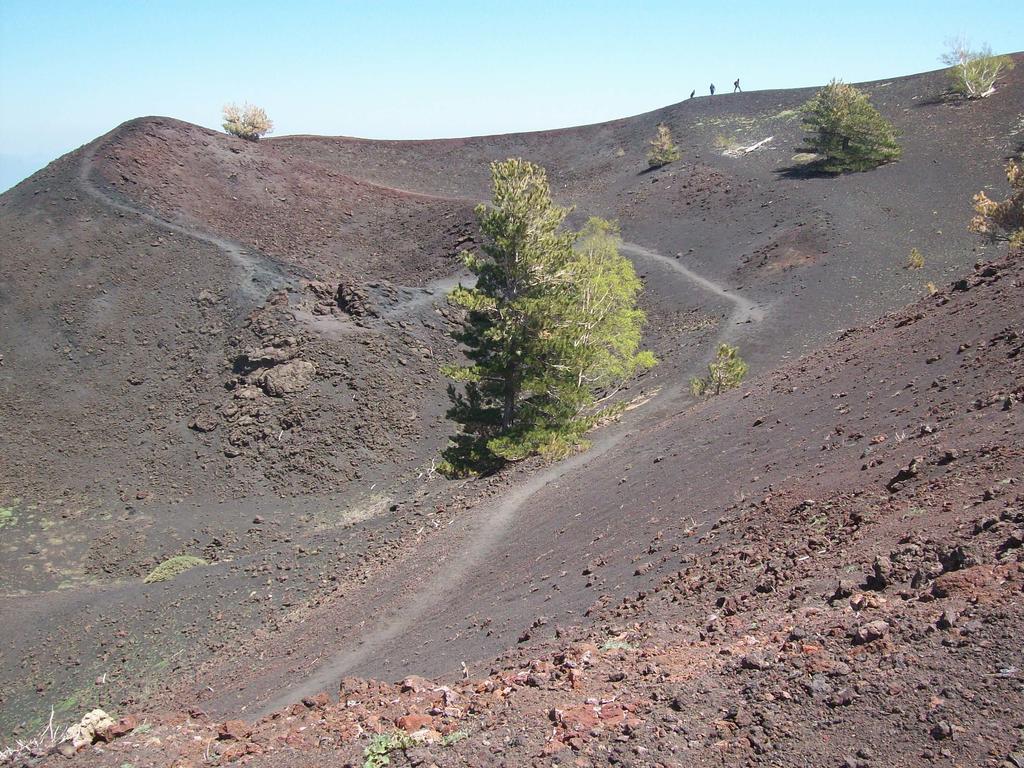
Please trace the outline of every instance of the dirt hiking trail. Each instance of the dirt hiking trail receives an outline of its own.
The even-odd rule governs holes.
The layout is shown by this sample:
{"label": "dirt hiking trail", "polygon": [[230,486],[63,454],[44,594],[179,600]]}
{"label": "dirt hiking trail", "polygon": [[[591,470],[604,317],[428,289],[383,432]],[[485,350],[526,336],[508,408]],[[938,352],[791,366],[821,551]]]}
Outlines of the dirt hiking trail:
{"label": "dirt hiking trail", "polygon": [[[262,302],[270,292],[289,286],[289,281],[282,269],[269,259],[253,252],[232,241],[202,231],[183,222],[176,222],[158,216],[139,207],[119,201],[95,185],[92,180],[94,161],[93,153],[84,153],[79,176],[82,190],[102,204],[125,214],[134,215],[154,225],[214,246],[224,252],[241,271],[243,276],[239,287],[242,297],[250,301]],[[106,137],[99,139],[100,146]]]}
{"label": "dirt hiking trail", "polygon": [[[536,493],[572,473],[586,468],[620,443],[630,432],[621,425],[615,429],[600,429],[589,449],[551,466],[503,494],[502,499],[474,517],[459,549],[436,559],[440,571],[432,575],[424,574],[416,582],[423,586],[410,596],[403,606],[393,609],[389,618],[359,639],[356,646],[339,652],[323,663],[308,677],[261,704],[249,716],[262,717],[321,691],[335,689],[339,679],[412,629],[419,630],[427,613],[444,613],[444,606],[459,599],[460,590],[470,572],[489,561],[508,532],[518,513]],[[667,267],[684,280],[700,289],[730,302],[733,308],[710,347],[734,340],[742,326],[763,321],[767,313],[758,304],[695,272],[677,261],[643,246],[624,241],[619,245],[622,252]],[[667,415],[670,409],[688,398],[688,375],[700,373],[702,364],[694,364],[679,381],[655,393],[655,409],[640,409],[644,422],[653,423]]]}
{"label": "dirt hiking trail", "polygon": [[[459,549],[435,560],[444,566],[444,578],[420,578],[421,586],[402,607],[392,610],[388,619],[361,637],[355,647],[337,652],[304,679],[262,703],[251,715],[263,716],[320,691],[333,688],[338,679],[419,624],[425,616],[458,597],[458,591],[471,572],[489,559],[520,511],[538,491],[576,471],[586,468],[620,443],[630,431],[620,428],[599,430],[590,449],[554,465],[506,492],[500,501],[476,516],[468,526]],[[92,183],[93,154],[85,154],[80,171],[81,187],[99,202],[122,213],[134,215],[166,230],[202,241],[221,250],[241,271],[240,292],[247,301],[261,303],[272,291],[292,287],[292,282],[277,264],[235,242],[200,230],[186,223],[163,218],[141,208],[116,199]],[[639,244],[621,241],[620,250],[631,257],[666,268],[684,282],[729,303],[732,309],[710,347],[736,340],[742,326],[763,321],[766,314],[762,306],[716,282],[701,275],[676,260]],[[397,318],[434,303],[460,283],[466,284],[472,279],[465,275],[449,275],[418,288],[400,287],[404,299],[382,311],[381,319]],[[643,409],[643,420],[654,423],[688,398],[688,375],[700,373],[702,363],[691,366],[687,374],[655,394],[653,408]],[[316,317],[304,309],[294,309],[295,319],[313,330],[333,338],[360,331],[360,326],[341,318]]]}

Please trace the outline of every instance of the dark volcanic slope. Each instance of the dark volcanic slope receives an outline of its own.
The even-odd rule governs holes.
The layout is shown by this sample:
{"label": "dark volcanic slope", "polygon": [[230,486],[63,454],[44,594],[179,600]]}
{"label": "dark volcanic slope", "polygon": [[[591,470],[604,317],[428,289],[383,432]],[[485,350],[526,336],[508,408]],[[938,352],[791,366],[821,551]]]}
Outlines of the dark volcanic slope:
{"label": "dark volcanic slope", "polygon": [[[453,271],[457,245],[470,237],[468,206],[384,191],[301,163],[276,160],[273,152],[175,121],[151,120],[134,122],[59,161],[4,197],[5,261],[4,343],[5,426],[15,442],[5,457],[4,484],[15,498],[35,491],[36,480],[51,485],[54,472],[66,472],[73,492],[148,491],[172,496],[228,486],[235,471],[213,472],[199,466],[225,447],[186,428],[196,411],[217,406],[236,360],[246,351],[290,337],[302,355],[319,365],[325,385],[359,389],[363,376],[397,398],[406,416],[416,393],[387,387],[389,353],[415,353],[415,340],[395,340],[397,319],[359,327],[329,314],[309,318],[309,310],[319,298],[302,277],[323,281],[329,300],[338,281],[381,288],[368,302],[378,313],[417,294],[420,287]],[[359,414],[360,422],[381,422],[385,442],[405,432],[383,412]],[[272,290],[287,288],[291,295],[281,319],[265,304]],[[418,345],[436,347],[438,334],[426,329]],[[248,484],[267,472],[252,466],[243,476]],[[267,427],[282,427],[294,437],[300,431],[256,416]],[[316,425],[320,440],[332,427],[322,418]],[[123,467],[122,445],[136,448]],[[324,461],[322,455],[309,455],[310,464]],[[352,421],[335,411],[333,421]]]}
{"label": "dark volcanic slope", "polygon": [[[1024,261],[985,264],[951,289],[920,301],[716,400],[688,409],[642,436],[630,435],[588,465],[586,471],[534,496],[458,592],[423,611],[401,596],[389,605],[416,616],[408,637],[373,637],[374,658],[354,667],[398,680],[409,670],[438,673],[468,659],[470,678],[433,683],[414,676],[397,685],[342,678],[339,704],[325,693],[249,726],[159,716],[156,729],[82,754],[82,764],[117,766],[128,757],[142,765],[215,756],[259,766],[359,764],[369,733],[422,727],[467,736],[453,746],[435,744],[392,755],[397,765],[623,765],[1013,765],[1002,760],[1020,747],[1014,728],[1024,707],[1021,598],[1024,593],[1024,302]],[[208,673],[204,678],[223,687],[286,663],[297,680],[306,664],[292,653],[305,642],[322,649],[345,643],[344,628],[326,605],[284,636],[279,657],[264,655],[240,677]],[[427,541],[415,578],[442,581],[458,564],[444,559],[445,549],[467,551],[455,538]],[[518,632],[518,649],[481,666],[474,655],[501,648],[510,630]],[[588,617],[589,628],[566,628],[568,607]]]}
{"label": "dark volcanic slope", "polygon": [[[472,239],[469,206],[380,189],[297,162],[275,160],[274,152],[175,121],[150,119],[130,123],[61,159],[2,197],[3,269],[0,309],[0,423],[7,437],[0,458],[0,505],[4,510],[4,614],[21,618],[17,632],[3,642],[4,717],[20,718],[52,697],[73,703],[105,666],[133,670],[113,684],[134,686],[150,673],[163,674],[160,659],[180,651],[179,636],[208,611],[211,598],[203,592],[155,594],[139,580],[163,558],[189,551],[214,561],[261,553],[257,568],[280,561],[268,546],[295,533],[365,518],[390,506],[383,482],[418,474],[446,439],[444,386],[436,367],[451,355],[445,315],[434,308],[458,265],[457,250]],[[250,590],[247,577],[220,594],[232,594],[242,634],[290,601],[287,588],[259,610],[237,604]],[[110,659],[104,650],[113,625],[136,627],[145,650]],[[312,187],[324,202],[324,214],[344,208],[329,231],[304,212]],[[281,533],[265,533],[251,522],[260,513]],[[54,665],[81,669],[79,676],[51,675]],[[335,302],[338,284],[346,285],[347,312]],[[226,635],[224,627],[201,625],[200,634]],[[262,179],[270,165],[279,189]],[[192,643],[189,652],[205,653],[207,645]]]}
{"label": "dark volcanic slope", "polygon": [[[944,71],[864,85],[878,109],[902,131],[903,160],[872,172],[825,179],[787,178],[782,172],[802,143],[798,108],[814,90],[764,91],[696,99],[635,117],[579,128],[523,134],[437,141],[379,142],[345,138],[289,137],[271,140],[281,151],[379,182],[432,194],[486,196],[489,161],[518,155],[547,166],[558,195],[585,213],[619,218],[626,238],[679,258],[692,268],[774,304],[776,329],[765,362],[821,342],[823,333],[868,320],[915,295],[925,281],[943,282],[958,273],[966,254],[978,245],[960,224],[969,216],[970,197],[977,189],[1002,185],[1005,160],[1020,143],[1024,83],[1019,66],[996,97],[968,107],[943,103],[935,98],[946,85]],[[644,174],[647,144],[662,121],[670,126],[683,155],[682,163]],[[722,142],[748,146],[773,136],[763,149],[737,158],[723,156]],[[909,275],[903,268],[914,246],[926,256],[926,269]]]}
{"label": "dark volcanic slope", "polygon": [[[166,118],[136,120],[76,151],[0,198],[0,398],[0,426],[9,437],[0,458],[4,615],[12,618],[0,649],[4,730],[57,708],[65,720],[88,706],[203,706],[218,714],[257,712],[336,684],[341,675],[451,674],[560,627],[581,637],[615,623],[623,598],[664,592],[685,555],[698,562],[720,536],[752,536],[736,520],[764,526],[753,554],[721,549],[722,592],[638,607],[646,636],[680,648],[722,595],[741,590],[737,558],[774,577],[787,568],[772,539],[831,524],[830,512],[788,513],[803,498],[891,499],[879,489],[919,444],[961,439],[981,482],[1019,481],[1019,382],[1020,274],[1015,263],[976,278],[980,287],[927,299],[905,314],[794,363],[799,354],[833,340],[839,328],[863,324],[968,271],[983,247],[965,231],[971,194],[982,187],[1002,191],[1004,158],[1021,142],[1024,66],[994,96],[969,107],[935,102],[942,76],[935,73],[868,85],[876,105],[903,130],[904,159],[876,171],[833,179],[798,178],[783,172],[800,143],[796,108],[811,92],[764,92],[695,100],[622,121],[562,131],[433,142],[387,142],[293,136],[250,144]],[[441,362],[453,357],[441,292],[458,279],[458,250],[473,246],[472,202],[487,197],[487,161],[518,154],[545,164],[558,198],[584,215],[619,217],[630,255],[647,278],[648,340],[663,363],[628,392],[638,406],[596,434],[594,450],[552,468],[529,464],[487,481],[450,484],[429,471],[447,432]],[[718,339],[734,340],[760,375],[743,393],[694,408],[684,387]],[[684,152],[683,162],[648,174],[642,155],[658,121],[669,122]],[[165,585],[144,585],[140,578],[165,557],[197,554],[211,562]],[[932,538],[959,542],[962,505],[912,519],[935,522]],[[793,611],[781,594],[757,603],[747,634]],[[820,569],[842,569],[874,553],[830,545]],[[770,138],[762,149],[734,158],[718,147]],[[878,528],[879,553],[905,534],[894,526]],[[923,270],[904,269],[912,246],[926,256]],[[690,628],[677,638],[657,635],[672,620]],[[992,464],[985,443],[1011,447]],[[791,506],[745,506],[770,495]],[[955,352],[961,342],[980,350],[977,359]],[[724,702],[734,677],[713,685]],[[724,514],[734,527],[706,533]],[[531,740],[548,730],[526,719]],[[947,557],[936,543],[921,558]]]}
{"label": "dark volcanic slope", "polygon": [[249,143],[173,119],[133,121],[119,128],[114,137],[95,153],[99,175],[124,197],[160,212],[174,212],[201,228],[248,245],[283,264],[305,270],[326,279],[336,275],[363,280],[385,279],[398,283],[422,284],[425,280],[450,274],[452,267],[451,255],[460,238],[472,232],[472,208],[463,200],[447,200],[384,188],[282,152],[271,142]]}

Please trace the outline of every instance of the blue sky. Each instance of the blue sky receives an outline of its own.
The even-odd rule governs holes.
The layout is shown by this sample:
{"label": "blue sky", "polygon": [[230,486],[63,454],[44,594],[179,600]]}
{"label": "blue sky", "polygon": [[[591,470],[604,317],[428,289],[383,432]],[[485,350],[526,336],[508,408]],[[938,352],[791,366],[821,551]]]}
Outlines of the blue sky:
{"label": "blue sky", "polygon": [[960,33],[1001,53],[1024,48],[1024,0],[990,0],[986,3],[861,1],[856,3],[770,2],[585,2],[572,0],[455,2],[252,0],[246,2],[125,0],[0,0],[0,191],[57,157],[137,115],[160,114],[218,128],[220,107],[229,100],[263,105],[276,124],[275,135],[298,133],[344,134],[380,138],[426,138],[553,128],[631,115],[684,99],[694,87],[703,94],[711,81],[726,91],[738,76],[747,90],[815,85],[836,77],[855,82],[935,69],[947,38]]}

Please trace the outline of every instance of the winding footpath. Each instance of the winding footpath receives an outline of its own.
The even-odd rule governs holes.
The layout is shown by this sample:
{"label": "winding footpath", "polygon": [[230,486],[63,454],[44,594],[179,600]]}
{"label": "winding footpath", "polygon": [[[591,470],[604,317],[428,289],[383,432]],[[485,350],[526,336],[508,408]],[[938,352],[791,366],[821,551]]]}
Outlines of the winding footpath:
{"label": "winding footpath", "polygon": [[[152,225],[219,249],[241,273],[240,287],[241,295],[247,300],[260,305],[272,291],[294,287],[294,282],[278,264],[271,259],[236,242],[198,229],[181,220],[173,220],[159,216],[141,207],[119,200],[93,182],[94,153],[85,153],[79,171],[79,182],[82,190],[104,206],[124,214],[135,216]],[[434,302],[461,282],[465,282],[470,278],[453,275],[440,278],[420,287],[395,286],[398,290],[412,295],[381,313],[381,319],[402,317]],[[366,330],[357,325],[339,318],[314,316],[306,310],[293,309],[296,319],[327,335],[338,335]]]}
{"label": "winding footpath", "polygon": [[[335,690],[340,679],[409,631],[420,631],[425,615],[442,612],[447,604],[458,601],[460,589],[472,571],[490,560],[497,545],[504,540],[518,512],[540,491],[571,473],[582,470],[621,443],[628,433],[625,429],[604,429],[596,436],[590,449],[555,464],[512,488],[497,502],[477,515],[465,537],[465,544],[456,552],[448,553],[436,575],[420,574],[416,581],[421,586],[408,596],[407,602],[374,628],[360,636],[357,644],[321,661],[306,678],[282,690],[249,713],[253,717],[263,717],[323,690]],[[733,340],[742,326],[764,320],[765,312],[759,305],[696,273],[676,260],[637,244],[622,242],[619,247],[622,252],[669,268],[689,283],[730,303],[733,309],[723,323],[712,345]],[[652,421],[663,416],[668,408],[688,395],[688,378],[683,378],[658,393],[661,409],[647,416]],[[701,365],[695,365],[691,373],[697,373]]]}
{"label": "winding footpath", "polygon": [[[518,484],[469,522],[462,547],[443,559],[443,574],[418,576],[419,588],[408,595],[406,603],[359,637],[358,643],[321,661],[307,677],[271,696],[247,714],[251,717],[267,715],[318,691],[333,689],[340,678],[410,630],[415,630],[427,614],[442,610],[449,601],[457,600],[459,590],[473,570],[486,563],[523,506],[548,485],[585,468],[622,442],[629,431],[604,429],[597,434],[590,449],[560,462]],[[93,155],[86,153],[80,169],[81,189],[105,206],[125,214],[134,215],[151,224],[220,249],[241,272],[241,292],[249,301],[262,302],[270,292],[292,285],[284,270],[271,260],[234,242],[199,230],[182,222],[166,219],[115,198],[92,183]],[[742,326],[763,321],[766,313],[759,305],[686,267],[677,260],[640,245],[623,241],[619,250],[633,257],[668,269],[689,284],[733,305],[713,344],[734,340]],[[384,318],[405,314],[435,302],[466,277],[448,276],[411,291],[415,294],[382,313]],[[688,380],[683,377],[657,393],[658,409],[645,414],[650,422],[664,416],[667,408],[688,397]],[[339,320],[325,325],[298,311],[295,318],[328,335],[359,329]]]}
{"label": "winding footpath", "polygon": [[759,322],[764,320],[765,312],[758,304],[729,290],[717,283],[696,273],[675,259],[663,255],[657,252],[639,245],[623,241],[620,245],[620,251],[667,267],[679,274],[686,280],[701,289],[727,300],[733,304],[734,308],[716,342],[719,343],[731,340],[736,326],[751,322]]}
{"label": "winding footpath", "polygon": [[[222,251],[242,274],[240,288],[243,296],[249,300],[262,302],[268,294],[290,284],[281,269],[269,259],[253,252],[234,242],[199,230],[184,223],[162,218],[137,206],[117,200],[107,192],[94,184],[92,178],[94,167],[94,151],[85,153],[79,171],[79,180],[81,189],[104,206],[125,214],[136,216],[149,224],[212,246]],[[101,146],[106,137],[101,137],[96,146]]]}

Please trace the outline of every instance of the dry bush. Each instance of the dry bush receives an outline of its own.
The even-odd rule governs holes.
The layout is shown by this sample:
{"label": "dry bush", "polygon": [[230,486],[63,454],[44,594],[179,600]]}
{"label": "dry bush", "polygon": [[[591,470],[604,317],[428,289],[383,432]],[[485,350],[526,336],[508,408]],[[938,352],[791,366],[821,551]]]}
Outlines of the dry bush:
{"label": "dry bush", "polygon": [[993,240],[1003,240],[1009,243],[1011,252],[1024,252],[1024,166],[1018,161],[1011,161],[1006,167],[1006,175],[1011,187],[1010,195],[1004,200],[999,202],[991,200],[982,190],[973,197],[975,216],[970,223],[970,230],[989,237]]}
{"label": "dry bush", "polygon": [[649,142],[651,148],[647,155],[648,163],[651,168],[658,168],[676,161],[680,159],[680,151],[674,143],[670,129],[665,123],[657,125],[657,136]]}
{"label": "dry bush", "polygon": [[966,99],[978,99],[987,97],[995,91],[995,84],[1000,75],[1014,66],[1013,60],[1007,56],[993,55],[991,50],[987,45],[973,51],[964,38],[948,41],[949,49],[940,59],[950,67],[950,78],[952,90]]}
{"label": "dry bush", "polygon": [[69,739],[69,726],[54,726],[54,719],[55,711],[52,706],[48,724],[37,733],[29,737],[14,740],[13,743],[0,747],[0,765],[8,766],[27,764],[33,764],[40,758],[52,753],[58,746]]}
{"label": "dry bush", "polygon": [[228,133],[246,140],[255,141],[273,130],[273,124],[263,108],[247,104],[240,107],[234,104],[228,104],[223,107],[223,128]]}

